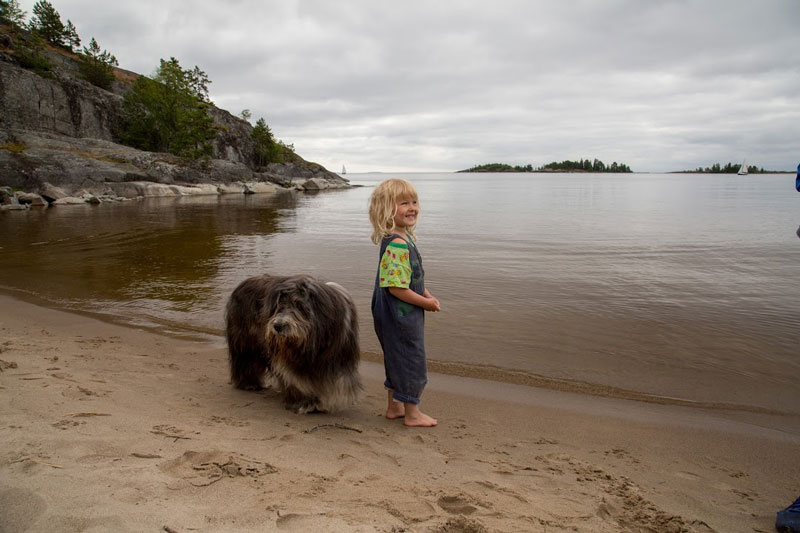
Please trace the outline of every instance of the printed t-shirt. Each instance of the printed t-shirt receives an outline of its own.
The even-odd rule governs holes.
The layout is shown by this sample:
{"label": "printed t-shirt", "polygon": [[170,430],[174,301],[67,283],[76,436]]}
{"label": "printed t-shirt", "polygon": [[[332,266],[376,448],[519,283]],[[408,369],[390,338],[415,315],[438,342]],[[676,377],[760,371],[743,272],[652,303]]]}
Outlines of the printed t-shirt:
{"label": "printed t-shirt", "polygon": [[392,242],[387,245],[386,250],[381,259],[379,270],[379,287],[390,287],[409,288],[412,271],[409,254],[408,245],[404,243],[396,243]]}

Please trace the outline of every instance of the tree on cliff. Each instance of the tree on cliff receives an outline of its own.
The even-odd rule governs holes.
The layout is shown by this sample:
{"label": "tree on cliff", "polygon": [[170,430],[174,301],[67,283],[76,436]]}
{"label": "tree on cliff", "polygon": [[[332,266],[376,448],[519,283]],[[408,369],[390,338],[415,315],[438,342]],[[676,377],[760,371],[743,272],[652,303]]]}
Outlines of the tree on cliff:
{"label": "tree on cliff", "polygon": [[269,127],[262,117],[257,122],[252,131],[251,135],[254,145],[254,163],[258,166],[262,166],[274,162],[278,163],[283,162],[283,148],[275,139]]}
{"label": "tree on cliff", "polygon": [[47,0],[39,0],[34,4],[32,12],[33,15],[30,22],[30,28],[51,44],[61,46],[65,46],[65,27],[61,20],[60,14],[55,9]]}
{"label": "tree on cliff", "polygon": [[123,143],[146,151],[167,152],[186,157],[197,158],[211,154],[212,147],[210,142],[216,135],[212,120],[207,111],[210,105],[207,88],[210,81],[205,73],[195,66],[193,70],[183,70],[175,57],[167,61],[161,60],[160,65],[152,79],[144,76],[137,78],[125,95],[123,105],[123,125],[119,135]]}
{"label": "tree on cliff", "polygon": [[81,43],[81,40],[73,23],[68,19],[66,24],[64,28],[63,36],[63,40],[66,44],[67,48],[72,52],[77,51]]}
{"label": "tree on cliff", "polygon": [[23,25],[26,14],[26,12],[21,9],[17,0],[0,0],[0,21],[11,24],[12,28],[17,28]]}
{"label": "tree on cliff", "polygon": [[95,85],[104,89],[110,89],[115,78],[114,73],[114,66],[118,65],[117,59],[106,50],[101,51],[99,46],[94,37],[92,37],[89,48],[84,47],[83,52],[78,59],[80,71],[84,79]]}

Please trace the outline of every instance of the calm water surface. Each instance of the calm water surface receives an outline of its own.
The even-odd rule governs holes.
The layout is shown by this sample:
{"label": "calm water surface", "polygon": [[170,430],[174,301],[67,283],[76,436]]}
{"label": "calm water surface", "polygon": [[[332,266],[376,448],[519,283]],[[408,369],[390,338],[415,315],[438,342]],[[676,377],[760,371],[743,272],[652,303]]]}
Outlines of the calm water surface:
{"label": "calm water surface", "polygon": [[[418,233],[426,268],[427,286],[442,302],[443,313],[427,314],[428,358],[451,366],[533,376],[558,382],[587,384],[611,391],[619,389],[700,402],[733,404],[800,414],[800,238],[800,195],[793,188],[794,175],[708,176],[675,174],[625,175],[541,174],[408,174],[419,190],[422,210]],[[0,288],[45,301],[50,305],[93,312],[122,322],[179,334],[220,339],[226,297],[243,278],[260,273],[308,273],[339,282],[352,292],[360,312],[363,350],[378,352],[368,309],[379,250],[369,240],[367,205],[372,186],[391,175],[365,174],[348,176],[359,188],[321,193],[158,199],[116,204],[70,206],[0,214]]]}

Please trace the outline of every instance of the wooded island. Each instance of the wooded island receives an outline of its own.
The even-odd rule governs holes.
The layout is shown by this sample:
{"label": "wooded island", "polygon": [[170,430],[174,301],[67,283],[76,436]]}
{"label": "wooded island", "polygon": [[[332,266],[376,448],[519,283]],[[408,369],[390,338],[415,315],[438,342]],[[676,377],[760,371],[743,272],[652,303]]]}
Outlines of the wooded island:
{"label": "wooded island", "polygon": [[553,162],[534,169],[531,164],[520,166],[513,166],[506,164],[494,163],[479,165],[457,172],[590,172],[613,173],[631,173],[632,171],[628,165],[614,162],[609,166],[597,159],[581,159],[577,161],[566,160],[561,162]]}

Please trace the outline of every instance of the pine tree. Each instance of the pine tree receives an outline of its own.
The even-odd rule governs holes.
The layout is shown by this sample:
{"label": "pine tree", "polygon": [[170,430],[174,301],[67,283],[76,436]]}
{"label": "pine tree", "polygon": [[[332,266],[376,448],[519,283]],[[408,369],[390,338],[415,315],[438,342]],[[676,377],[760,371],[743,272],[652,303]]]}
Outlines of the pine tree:
{"label": "pine tree", "polygon": [[254,162],[256,166],[263,166],[273,162],[282,162],[282,145],[275,141],[273,134],[263,118],[259,118],[251,133],[251,138],[254,144]]}
{"label": "pine tree", "polygon": [[30,25],[32,29],[48,42],[54,45],[60,46],[64,46],[64,35],[65,27],[61,20],[60,15],[50,3],[46,0],[38,0],[33,7],[33,14]]}
{"label": "pine tree", "polygon": [[75,52],[78,50],[81,43],[81,40],[73,23],[68,19],[64,29],[63,36],[64,41],[71,52]]}
{"label": "pine tree", "polygon": [[183,157],[197,158],[211,154],[212,147],[210,142],[216,135],[212,119],[208,113],[209,105],[207,88],[210,81],[206,74],[197,67],[192,70],[184,70],[174,57],[167,61],[161,60],[159,68],[152,79],[142,76],[136,79],[131,88],[125,95],[123,103],[124,124],[120,132],[120,138],[127,144],[143,150],[169,152]]}
{"label": "pine tree", "polygon": [[93,36],[89,46],[83,48],[83,53],[79,55],[79,68],[84,79],[97,86],[106,89],[110,89],[115,78],[114,73],[114,66],[118,65],[117,59],[106,50],[101,51],[100,47]]}
{"label": "pine tree", "polygon": [[8,23],[14,28],[19,28],[24,24],[24,20],[27,13],[21,9],[17,0],[0,0],[0,21]]}

